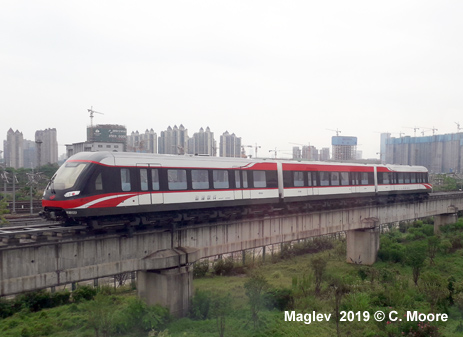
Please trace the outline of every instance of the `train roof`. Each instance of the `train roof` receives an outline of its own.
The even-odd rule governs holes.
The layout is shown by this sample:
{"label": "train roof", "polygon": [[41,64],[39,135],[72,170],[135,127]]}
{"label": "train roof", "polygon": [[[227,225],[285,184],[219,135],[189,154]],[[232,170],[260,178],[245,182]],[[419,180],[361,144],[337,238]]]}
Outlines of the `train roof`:
{"label": "train roof", "polygon": [[404,172],[426,172],[428,171],[424,166],[369,164],[337,162],[307,161],[285,160],[263,159],[224,157],[217,157],[198,155],[177,155],[125,152],[115,152],[103,151],[101,152],[80,152],[70,157],[68,161],[88,161],[110,166],[134,166],[138,164],[171,165],[175,162],[174,166],[197,167],[247,167],[263,163],[276,165],[278,163],[298,165],[322,166],[365,167],[378,167],[379,171]]}

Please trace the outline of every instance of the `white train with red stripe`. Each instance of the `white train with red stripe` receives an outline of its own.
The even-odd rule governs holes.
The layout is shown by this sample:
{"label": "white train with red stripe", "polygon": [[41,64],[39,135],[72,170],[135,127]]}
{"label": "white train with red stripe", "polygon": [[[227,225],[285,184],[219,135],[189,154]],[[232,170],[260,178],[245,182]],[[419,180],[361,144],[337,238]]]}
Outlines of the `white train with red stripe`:
{"label": "white train with red stripe", "polygon": [[113,223],[146,224],[172,220],[185,221],[193,219],[224,217],[275,209],[329,207],[340,202],[347,204],[376,201],[386,202],[402,196],[425,198],[432,187],[428,182],[428,173],[426,168],[418,166],[348,164],[344,163],[283,161],[193,156],[179,156],[144,154],[120,152],[81,152],[68,159],[58,170],[46,188],[42,201],[43,208],[42,217],[63,220],[69,223],[85,223],[95,226]]}

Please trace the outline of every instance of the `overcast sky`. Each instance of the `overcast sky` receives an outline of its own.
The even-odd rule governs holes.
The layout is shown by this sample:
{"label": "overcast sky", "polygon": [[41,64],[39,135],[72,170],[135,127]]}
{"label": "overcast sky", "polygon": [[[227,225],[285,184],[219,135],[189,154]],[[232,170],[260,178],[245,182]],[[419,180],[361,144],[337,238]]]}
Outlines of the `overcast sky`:
{"label": "overcast sky", "polygon": [[128,133],[153,128],[158,134],[169,126],[184,124],[190,136],[209,125],[217,141],[226,130],[241,137],[244,145],[260,144],[259,156],[274,156],[268,151],[276,148],[279,156],[290,156],[292,143],[309,144],[320,148],[330,146],[334,132],[326,129],[339,129],[342,136],[357,136],[364,158],[379,158],[379,132],[414,134],[413,127],[421,127],[417,134],[433,135],[422,127],[437,128],[436,134],[457,132],[456,122],[463,122],[463,1],[251,1],[84,1],[43,1],[2,0],[0,13],[0,140],[5,139],[9,128],[23,132],[24,138],[34,140],[35,129],[57,128],[60,154],[65,152],[64,144],[84,141],[90,120],[87,109],[91,107],[105,115],[95,114],[94,123],[126,125]]}

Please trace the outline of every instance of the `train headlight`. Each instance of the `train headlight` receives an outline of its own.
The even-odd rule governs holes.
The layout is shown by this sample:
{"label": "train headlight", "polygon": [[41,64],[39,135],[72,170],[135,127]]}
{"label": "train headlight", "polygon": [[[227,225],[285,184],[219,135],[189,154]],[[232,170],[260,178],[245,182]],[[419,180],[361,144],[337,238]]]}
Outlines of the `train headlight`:
{"label": "train headlight", "polygon": [[76,196],[80,194],[80,191],[71,191],[66,193],[65,192],[64,197],[71,197]]}

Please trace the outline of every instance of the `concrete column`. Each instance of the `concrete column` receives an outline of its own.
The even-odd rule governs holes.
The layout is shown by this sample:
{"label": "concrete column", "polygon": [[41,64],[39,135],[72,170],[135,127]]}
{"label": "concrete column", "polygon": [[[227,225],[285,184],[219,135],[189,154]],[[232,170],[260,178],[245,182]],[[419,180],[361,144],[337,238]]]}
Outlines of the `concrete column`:
{"label": "concrete column", "polygon": [[162,270],[138,271],[138,280],[137,289],[139,297],[145,300],[148,305],[160,304],[168,308],[171,314],[177,317],[183,317],[187,315],[189,308],[189,303],[193,293],[193,268],[188,266],[182,266],[184,267]]}
{"label": "concrete column", "polygon": [[457,213],[454,213],[450,214],[445,214],[435,215],[434,218],[434,234],[440,234],[440,226],[448,224],[453,224],[457,222],[458,218]]}
{"label": "concrete column", "polygon": [[377,257],[377,253],[379,249],[380,242],[379,233],[379,227],[364,229],[347,231],[347,262],[351,263],[367,265],[371,265],[375,263]]}

